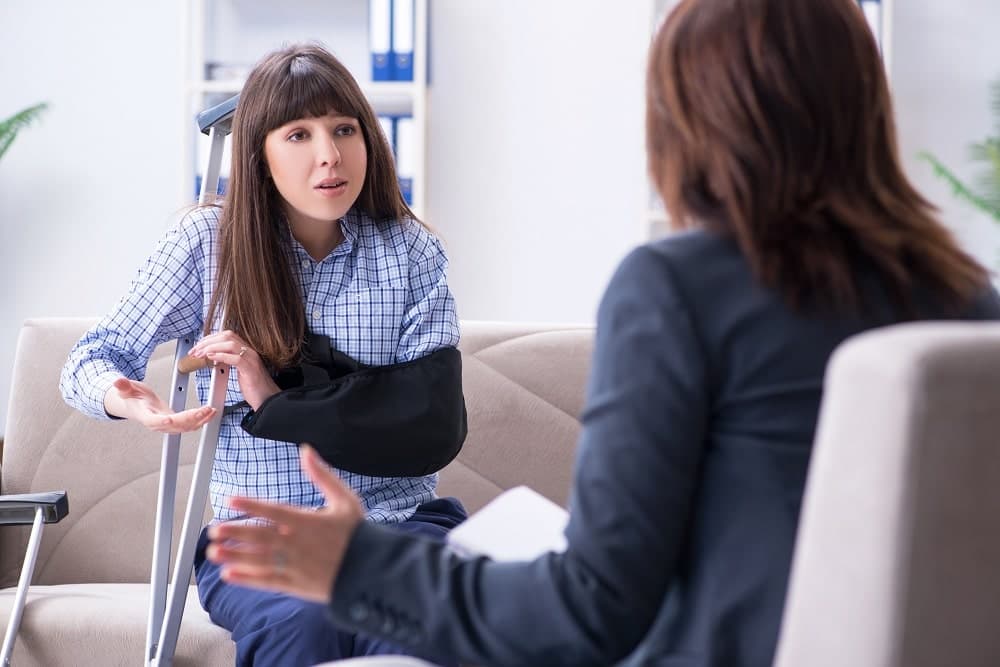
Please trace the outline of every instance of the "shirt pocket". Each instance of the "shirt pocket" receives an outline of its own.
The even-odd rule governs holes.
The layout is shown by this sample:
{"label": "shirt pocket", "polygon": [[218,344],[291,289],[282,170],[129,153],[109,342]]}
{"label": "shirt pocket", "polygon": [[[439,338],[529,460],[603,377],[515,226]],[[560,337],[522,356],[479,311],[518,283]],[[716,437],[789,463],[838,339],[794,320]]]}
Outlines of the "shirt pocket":
{"label": "shirt pocket", "polygon": [[387,365],[395,362],[395,356],[406,306],[408,290],[404,287],[377,286],[345,290],[334,299],[332,317],[331,342],[336,349],[367,365]]}

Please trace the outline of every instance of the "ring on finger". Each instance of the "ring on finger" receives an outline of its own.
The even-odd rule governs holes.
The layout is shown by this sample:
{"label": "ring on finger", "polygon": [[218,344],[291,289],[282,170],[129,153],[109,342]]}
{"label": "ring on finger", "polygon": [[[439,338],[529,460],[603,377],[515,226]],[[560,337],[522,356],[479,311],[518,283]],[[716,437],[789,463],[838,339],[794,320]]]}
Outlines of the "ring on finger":
{"label": "ring on finger", "polygon": [[247,346],[241,346],[238,356],[242,358],[247,350]]}
{"label": "ring on finger", "polygon": [[275,571],[279,574],[283,574],[287,561],[287,554],[282,550],[278,549],[273,552],[273,563]]}

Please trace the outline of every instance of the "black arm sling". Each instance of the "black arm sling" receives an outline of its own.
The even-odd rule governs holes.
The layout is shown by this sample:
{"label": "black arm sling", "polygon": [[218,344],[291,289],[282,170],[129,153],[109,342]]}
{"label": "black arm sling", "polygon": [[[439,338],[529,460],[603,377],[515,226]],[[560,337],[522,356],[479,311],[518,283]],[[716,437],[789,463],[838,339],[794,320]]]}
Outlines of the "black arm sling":
{"label": "black arm sling", "polygon": [[324,460],[335,468],[364,475],[386,477],[415,477],[437,472],[458,455],[467,433],[467,417],[462,387],[461,353],[454,347],[441,348],[419,359],[385,366],[367,366],[332,348],[328,337],[309,333],[301,365],[280,371],[274,378],[282,391],[270,397],[255,411],[251,410],[242,420],[244,430],[257,437],[312,445]]}

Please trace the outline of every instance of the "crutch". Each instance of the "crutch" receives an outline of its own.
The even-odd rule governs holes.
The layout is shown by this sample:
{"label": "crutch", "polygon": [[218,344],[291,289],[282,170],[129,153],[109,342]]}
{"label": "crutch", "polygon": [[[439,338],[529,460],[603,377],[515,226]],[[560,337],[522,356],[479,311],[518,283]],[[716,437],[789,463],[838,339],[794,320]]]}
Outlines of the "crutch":
{"label": "crutch", "polygon": [[0,666],[9,667],[36,561],[44,524],[58,522],[68,514],[68,497],[65,491],[49,492],[0,496],[0,525],[22,525],[29,524],[33,526],[30,535],[15,596],[2,646],[0,650]]}
{"label": "crutch", "polygon": [[[212,367],[208,402],[217,412],[202,428],[197,456],[179,546],[175,558],[169,602],[167,598],[167,574],[169,566],[180,442],[180,434],[166,434],[163,442],[151,572],[151,592],[144,664],[150,667],[168,667],[172,665],[192,571],[196,544],[200,532],[223,413],[230,367],[221,364]],[[226,135],[230,133],[238,95],[199,114],[197,120],[200,130],[209,136],[211,145],[199,196],[199,204],[211,203],[216,195]],[[178,340],[172,376],[170,403],[173,412],[185,409],[190,373],[203,366],[203,361],[188,357],[188,353],[201,333],[195,332]]]}

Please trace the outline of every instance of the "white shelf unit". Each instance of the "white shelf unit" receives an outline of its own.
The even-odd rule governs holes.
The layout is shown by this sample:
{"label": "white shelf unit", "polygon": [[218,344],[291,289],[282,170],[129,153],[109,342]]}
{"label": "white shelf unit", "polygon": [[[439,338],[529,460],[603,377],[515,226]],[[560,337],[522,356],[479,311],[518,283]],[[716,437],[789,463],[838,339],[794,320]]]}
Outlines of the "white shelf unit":
{"label": "white shelf unit", "polygon": [[[207,137],[199,133],[195,120],[197,113],[239,92],[251,66],[269,51],[295,42],[318,42],[330,50],[354,75],[377,114],[412,115],[415,129],[412,146],[413,180],[411,209],[423,220],[426,209],[427,121],[428,108],[427,53],[428,0],[414,0],[413,81],[372,81],[369,42],[369,0],[287,0],[281,3],[263,2],[259,0],[183,0],[186,12],[185,77],[184,143],[179,182],[180,201],[195,201],[195,178],[205,168],[201,162],[208,145]],[[222,173],[229,173],[227,163]]]}
{"label": "white shelf unit", "polygon": [[[877,13],[878,37],[884,66],[891,85],[893,20],[895,0],[863,0],[878,5]],[[670,232],[668,217],[651,183],[648,187],[647,200],[644,205],[645,214],[641,223],[641,232],[646,239],[658,238]],[[651,33],[652,35],[669,12],[680,0],[650,0],[649,6]]]}

